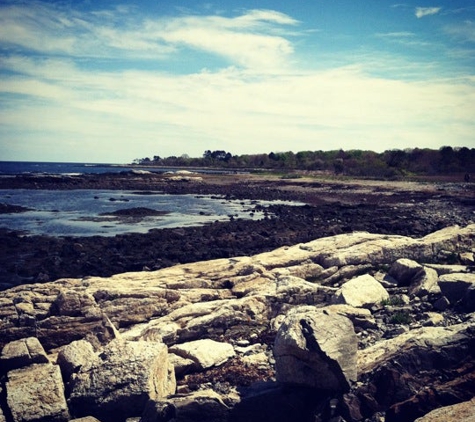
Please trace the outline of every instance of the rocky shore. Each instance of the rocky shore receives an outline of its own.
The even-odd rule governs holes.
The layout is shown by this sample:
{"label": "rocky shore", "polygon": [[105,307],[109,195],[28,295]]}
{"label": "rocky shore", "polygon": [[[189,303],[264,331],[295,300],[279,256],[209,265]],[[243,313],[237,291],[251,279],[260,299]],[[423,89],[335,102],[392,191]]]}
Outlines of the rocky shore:
{"label": "rocky shore", "polygon": [[154,271],[129,272],[108,277],[63,278],[52,282],[16,286],[0,293],[0,410],[0,421],[152,422],[161,421],[276,421],[468,421],[473,419],[475,388],[475,224],[464,226],[451,226],[422,237],[356,232],[325,237],[250,256],[232,257],[178,265]]}
{"label": "rocky shore", "polygon": [[[239,175],[150,174],[142,171],[118,174],[71,176],[30,175],[0,178],[0,188],[52,189],[122,189],[215,196],[226,199],[284,200],[304,202],[304,206],[281,205],[250,210],[263,216],[261,220],[230,219],[200,227],[154,230],[148,233],[86,238],[63,238],[28,236],[2,228],[0,235],[0,422],[53,422],[261,421],[468,421],[473,417],[475,402],[475,278],[474,267],[475,237],[474,212],[475,185],[449,181],[430,183],[322,180],[311,177],[286,178]],[[0,212],[23,212],[21,208],[0,205]]]}
{"label": "rocky shore", "polygon": [[[454,224],[465,226],[475,220],[475,184],[462,184],[457,181],[432,183],[336,180],[325,180],[312,177],[284,178],[241,174],[231,175],[162,174],[137,172],[115,174],[71,176],[25,175],[0,178],[0,189],[30,189],[69,190],[73,193],[77,189],[113,189],[161,192],[173,194],[213,195],[224,199],[279,200],[298,201],[307,205],[301,206],[282,205],[267,207],[254,206],[249,212],[263,217],[259,220],[243,220],[230,217],[228,222],[215,222],[204,226],[153,230],[146,234],[129,234],[110,237],[70,237],[28,236],[6,229],[0,229],[0,289],[9,288],[18,284],[49,281],[64,277],[107,276],[128,271],[155,270],[173,265],[213,259],[252,255],[287,245],[310,241],[317,238],[356,231],[420,237]],[[0,198],[0,213],[22,212],[20,208],[3,206]]]}

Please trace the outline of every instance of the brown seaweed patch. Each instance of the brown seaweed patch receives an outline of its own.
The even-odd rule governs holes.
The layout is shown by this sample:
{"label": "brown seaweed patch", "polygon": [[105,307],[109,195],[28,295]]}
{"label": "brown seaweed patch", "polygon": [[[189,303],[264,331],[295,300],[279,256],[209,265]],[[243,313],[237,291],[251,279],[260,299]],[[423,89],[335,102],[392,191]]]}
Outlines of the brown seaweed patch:
{"label": "brown seaweed patch", "polygon": [[99,214],[102,216],[131,217],[138,217],[159,216],[163,216],[169,214],[169,211],[156,210],[144,207],[137,207],[133,208],[120,209],[115,211]]}
{"label": "brown seaweed patch", "polygon": [[33,209],[17,205],[13,205],[2,203],[0,203],[0,214],[20,213],[29,211],[33,211]]}

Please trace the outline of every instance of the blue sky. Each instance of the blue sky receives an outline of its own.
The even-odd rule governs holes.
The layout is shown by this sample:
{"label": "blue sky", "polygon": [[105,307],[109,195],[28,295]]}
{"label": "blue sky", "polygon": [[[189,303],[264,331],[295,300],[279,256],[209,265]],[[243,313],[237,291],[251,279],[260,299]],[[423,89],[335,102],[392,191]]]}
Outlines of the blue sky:
{"label": "blue sky", "polygon": [[381,0],[217,1],[41,1],[5,1],[0,1],[0,160],[73,161],[122,163],[148,156],[201,156],[205,150],[223,149],[234,154],[311,150],[360,149],[379,151],[410,148],[475,147],[475,0],[445,0],[402,2]]}

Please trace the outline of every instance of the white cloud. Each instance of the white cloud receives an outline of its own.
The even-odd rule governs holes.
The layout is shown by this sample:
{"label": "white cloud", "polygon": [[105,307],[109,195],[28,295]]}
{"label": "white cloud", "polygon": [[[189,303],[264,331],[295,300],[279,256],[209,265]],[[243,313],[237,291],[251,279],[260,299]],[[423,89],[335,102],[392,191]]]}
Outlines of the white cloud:
{"label": "white cloud", "polygon": [[[257,74],[237,68],[230,68],[179,76],[145,71],[101,72],[92,73],[72,67],[70,63],[52,63],[38,62],[38,74],[35,75],[35,61],[28,63],[12,60],[10,66],[25,66],[29,74],[0,85],[0,91],[23,95],[26,100],[19,103],[21,108],[5,111],[0,118],[0,126],[9,127],[20,125],[26,133],[35,133],[35,139],[42,149],[53,136],[60,146],[62,141],[82,142],[85,150],[94,151],[108,145],[109,158],[105,152],[101,160],[130,161],[137,156],[190,154],[197,157],[206,149],[225,149],[235,153],[269,152],[273,150],[308,150],[346,148],[381,150],[401,146],[438,147],[454,140],[469,145],[474,129],[475,82],[467,80],[429,80],[422,82],[400,81],[369,76],[358,66],[315,72],[293,72],[278,74]],[[55,69],[69,69],[67,79]]]}
{"label": "white cloud", "polygon": [[251,24],[251,26],[261,26],[263,22],[268,22],[275,23],[281,25],[294,25],[298,24],[298,21],[291,17],[283,13],[278,12],[273,10],[265,10],[262,9],[258,10],[252,10],[242,16],[235,19],[235,21],[240,28],[242,22],[246,23],[247,22]]}
{"label": "white cloud", "polygon": [[416,7],[415,12],[415,16],[418,18],[420,18],[431,15],[435,15],[435,14],[439,13],[442,8],[440,7]]}
{"label": "white cloud", "polygon": [[416,48],[425,48],[433,45],[433,43],[425,41],[419,40],[421,39],[416,38],[416,34],[409,32],[392,32],[388,33],[377,33],[375,36],[386,41],[403,45],[407,47]]}
{"label": "white cloud", "polygon": [[284,65],[293,50],[291,42],[282,36],[285,27],[298,25],[296,20],[282,13],[269,10],[250,10],[237,17],[187,15],[188,16],[172,16],[156,19],[140,18],[138,14],[130,16],[121,9],[102,11],[91,14],[71,13],[47,4],[36,3],[28,7],[9,5],[0,8],[0,38],[5,46],[20,46],[28,51],[35,51],[48,54],[76,57],[93,57],[126,59],[135,58],[154,60],[163,60],[180,48],[186,47],[201,50],[226,59],[229,64],[267,69]]}
{"label": "white cloud", "polygon": [[18,46],[28,49],[28,50],[41,51],[49,53],[58,51],[71,53],[75,42],[74,38],[68,35],[58,36],[63,30],[67,31],[72,24],[71,20],[60,14],[52,13],[47,6],[38,3],[33,6],[22,5],[5,6],[0,8],[0,37],[2,44]]}
{"label": "white cloud", "polygon": [[231,64],[260,69],[271,69],[285,64],[289,55],[293,52],[293,46],[288,40],[278,35],[269,34],[269,32],[276,32],[280,28],[268,24],[295,25],[297,22],[284,14],[265,10],[254,10],[235,18],[230,18],[215,16],[191,16],[174,18],[166,21],[162,20],[147,21],[144,30],[150,38],[161,40],[172,45],[182,45],[215,54],[228,59]]}
{"label": "white cloud", "polygon": [[403,31],[401,32],[379,33],[375,35],[382,38],[403,38],[414,37],[415,34],[413,32]]}

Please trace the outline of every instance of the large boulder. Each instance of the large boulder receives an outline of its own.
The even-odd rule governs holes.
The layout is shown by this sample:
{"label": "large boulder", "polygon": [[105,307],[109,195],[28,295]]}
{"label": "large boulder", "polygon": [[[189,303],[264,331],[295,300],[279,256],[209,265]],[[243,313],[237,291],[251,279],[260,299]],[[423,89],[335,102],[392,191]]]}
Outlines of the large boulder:
{"label": "large boulder", "polygon": [[352,382],[356,380],[356,365],[357,339],[351,320],[341,315],[327,313],[323,310],[312,307],[297,308],[290,312],[280,327],[277,333],[274,346],[274,353],[276,364],[276,376],[278,381],[287,384],[304,386],[332,391],[345,391],[349,389]]}
{"label": "large boulder", "polygon": [[68,421],[70,417],[64,391],[64,387],[59,366],[49,363],[44,364],[35,364],[8,372],[6,385],[7,397],[7,402],[14,422],[23,422],[52,421],[59,422]]}
{"label": "large boulder", "polygon": [[363,275],[353,279],[344,284],[335,294],[335,299],[336,303],[345,304],[355,307],[364,307],[368,308],[389,298],[389,294],[386,290],[375,278],[368,274]]}
{"label": "large boulder", "polygon": [[82,366],[77,374],[72,377],[70,384],[71,393],[68,399],[73,416],[93,416],[104,422],[124,421],[127,417],[140,416],[148,400],[164,397],[175,392],[175,378],[168,361],[168,349],[163,343],[139,341],[135,342],[115,340],[105,347],[103,351],[87,364]]}

